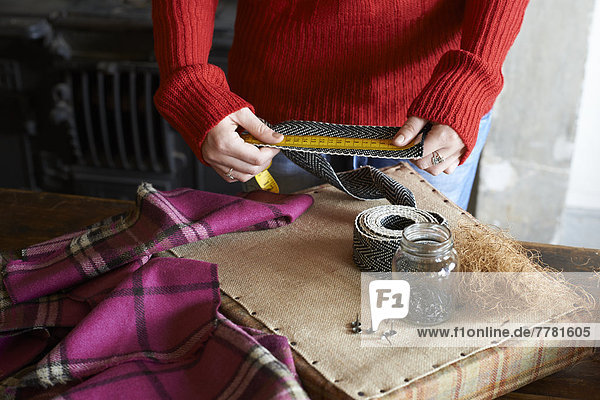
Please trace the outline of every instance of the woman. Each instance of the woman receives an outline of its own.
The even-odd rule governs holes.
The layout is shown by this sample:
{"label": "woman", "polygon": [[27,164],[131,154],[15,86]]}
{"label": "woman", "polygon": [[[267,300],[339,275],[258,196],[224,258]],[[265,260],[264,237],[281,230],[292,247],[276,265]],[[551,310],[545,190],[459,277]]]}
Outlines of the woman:
{"label": "woman", "polygon": [[[235,131],[241,127],[263,142],[276,143],[284,138],[259,121],[258,116],[272,123],[288,120],[309,120],[346,124],[402,126],[393,141],[398,147],[410,143],[427,121],[434,124],[425,142],[424,157],[414,162],[422,175],[460,206],[466,208],[479,156],[489,129],[489,112],[503,85],[501,66],[521,26],[528,0],[408,0],[400,1],[366,0],[239,0],[233,44],[229,56],[229,83],[221,70],[207,61],[212,39],[216,0],[153,0],[153,11],[156,55],[161,73],[161,85],[154,98],[157,108],[169,123],[181,133],[198,158],[228,181],[247,181],[270,165],[278,151],[270,148],[257,148],[244,142]],[[291,191],[312,182],[302,182],[303,174],[278,156],[270,170],[278,180],[287,180]],[[367,164],[379,166],[397,162],[356,158],[346,161],[349,168]]]}

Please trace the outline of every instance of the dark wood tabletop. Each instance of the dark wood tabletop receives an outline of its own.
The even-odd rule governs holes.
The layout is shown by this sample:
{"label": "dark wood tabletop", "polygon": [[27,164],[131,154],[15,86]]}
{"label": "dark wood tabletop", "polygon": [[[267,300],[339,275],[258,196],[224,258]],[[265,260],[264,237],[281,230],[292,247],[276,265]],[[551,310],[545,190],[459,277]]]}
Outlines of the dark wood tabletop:
{"label": "dark wood tabletop", "polygon": [[[60,194],[44,193],[0,188],[0,251],[9,251],[19,249],[84,227],[107,217],[130,210],[135,204],[130,201],[104,199]],[[589,358],[564,370],[534,382],[502,397],[503,400],[580,399],[600,398],[600,352],[597,351]],[[600,250],[561,246],[537,243],[523,242],[524,247],[539,251],[541,261],[551,266],[570,271],[583,271],[600,270]],[[308,365],[297,365],[300,375],[311,373]],[[223,306],[235,307],[235,303],[231,299],[223,298]]]}

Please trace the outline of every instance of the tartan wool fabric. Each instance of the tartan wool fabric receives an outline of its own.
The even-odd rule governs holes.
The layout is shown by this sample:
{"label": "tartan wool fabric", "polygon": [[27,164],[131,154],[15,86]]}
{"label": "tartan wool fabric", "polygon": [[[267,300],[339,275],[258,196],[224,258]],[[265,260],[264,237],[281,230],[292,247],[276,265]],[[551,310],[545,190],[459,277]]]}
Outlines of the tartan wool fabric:
{"label": "tartan wool fabric", "polygon": [[107,219],[82,233],[70,234],[24,249],[21,260],[9,262],[4,273],[4,283],[13,301],[20,302],[46,295],[99,275],[134,260],[147,258],[151,255],[180,245],[230,232],[266,229],[285,225],[291,222],[312,204],[310,196],[283,196],[271,200],[283,202],[279,206],[252,201],[252,194],[244,199],[225,195],[211,194],[190,189],[179,189],[168,192],[158,192],[146,183],[138,189],[138,206],[132,213]]}
{"label": "tartan wool fabric", "polygon": [[242,198],[182,189],[159,193],[148,184],[139,188],[137,207],[133,213],[108,219],[85,230],[60,237],[23,250],[21,260],[3,260],[4,283],[0,285],[0,380],[0,398],[26,398],[40,394],[68,399],[109,398],[275,398],[286,399],[307,398],[296,378],[291,352],[286,338],[236,326],[219,313],[220,295],[216,265],[207,262],[174,258],[150,257],[154,253],[182,244],[229,232],[265,229],[285,225],[293,221],[312,204],[312,197],[304,195],[285,196],[262,193],[249,194]]}

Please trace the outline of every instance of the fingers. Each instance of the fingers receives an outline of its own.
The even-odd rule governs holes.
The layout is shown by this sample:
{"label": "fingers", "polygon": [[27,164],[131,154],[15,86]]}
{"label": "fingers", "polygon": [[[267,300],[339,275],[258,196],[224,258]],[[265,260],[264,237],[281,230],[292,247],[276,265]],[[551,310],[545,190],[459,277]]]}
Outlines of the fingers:
{"label": "fingers", "polygon": [[433,161],[434,154],[431,154],[425,157],[414,162],[415,165],[431,174],[432,175],[436,176],[444,172],[448,174],[452,173],[456,168],[459,164],[462,151],[460,151],[450,154],[447,153],[447,149],[443,149],[435,151],[441,158],[442,156],[443,161],[437,164],[434,164]]}
{"label": "fingers", "polygon": [[254,176],[268,168],[269,164],[259,167],[258,172],[254,173],[247,173],[242,170],[232,167],[228,167],[224,165],[217,165],[213,166],[214,170],[225,180],[228,182],[236,182],[234,181],[246,182],[252,179]]}
{"label": "fingers", "polygon": [[[204,159],[222,178],[228,182],[240,181],[245,182],[265,169],[280,150],[266,147],[259,148],[244,141],[235,130],[241,125],[248,130],[252,129],[255,135],[260,136],[259,140],[277,142],[274,136],[279,135],[282,139],[283,135],[276,134],[271,130],[256,117],[252,113],[249,109],[243,109],[226,117],[209,131],[202,145],[201,150]],[[231,179],[228,175],[232,176],[236,179]]]}
{"label": "fingers", "polygon": [[392,142],[395,146],[404,146],[410,143],[418,134],[428,121],[422,118],[411,116],[400,129],[394,138]]}
{"label": "fingers", "polygon": [[222,161],[217,164],[212,165],[216,172],[228,181],[234,181],[229,178],[227,174],[231,168],[232,170],[230,174],[235,178],[235,181],[245,182],[251,179],[256,175],[268,168],[270,164],[270,160],[261,165],[253,165],[232,157],[225,157]]}
{"label": "fingers", "polygon": [[274,156],[279,153],[279,149],[267,147],[257,147],[247,143],[235,133],[235,137],[233,137],[227,148],[223,153],[223,155],[238,159],[245,163],[256,166],[258,166],[269,163]]}
{"label": "fingers", "polygon": [[253,136],[257,139],[269,144],[275,144],[281,142],[285,136],[272,130],[265,124],[253,113],[246,107],[238,112],[233,114],[232,118],[234,122],[243,127]]}
{"label": "fingers", "polygon": [[[214,160],[209,162],[210,164],[220,176],[228,182],[232,182],[237,181],[246,182],[251,179],[256,175],[268,168],[272,159],[277,153],[279,149],[261,148],[257,157],[252,156],[246,157],[257,162],[254,163],[248,162],[238,158],[235,156],[230,156],[221,154]],[[236,179],[232,180],[227,174],[231,168],[232,170],[230,174]]]}
{"label": "fingers", "polygon": [[458,166],[460,162],[460,158],[457,158],[456,160],[452,162],[450,166],[444,170],[442,171],[446,174],[451,174],[455,171]]}
{"label": "fingers", "polygon": [[[460,159],[466,150],[464,144],[458,135],[451,127],[446,125],[437,124],[433,126],[424,142],[423,151],[424,156],[420,159],[413,161],[416,166],[436,176],[443,172],[447,174],[453,173],[460,163]],[[444,161],[434,164],[435,155],[441,157]]]}
{"label": "fingers", "polygon": [[423,147],[423,152],[424,156],[433,153],[433,151],[444,148],[448,148],[453,152],[460,148],[464,148],[464,144],[458,135],[450,126],[437,124],[432,127],[425,140]]}

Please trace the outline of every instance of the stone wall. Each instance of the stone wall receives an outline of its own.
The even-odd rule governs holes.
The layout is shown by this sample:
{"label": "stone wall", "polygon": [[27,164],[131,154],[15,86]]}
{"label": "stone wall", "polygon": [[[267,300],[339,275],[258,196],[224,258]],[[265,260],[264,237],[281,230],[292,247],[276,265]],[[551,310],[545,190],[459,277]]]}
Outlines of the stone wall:
{"label": "stone wall", "polygon": [[588,40],[595,0],[531,0],[521,32],[509,54],[504,66],[505,88],[495,104],[492,128],[480,165],[480,178],[476,214],[480,220],[506,228],[518,239],[543,242],[551,242],[560,226],[560,220],[566,197],[584,75],[584,68],[588,51]]}

